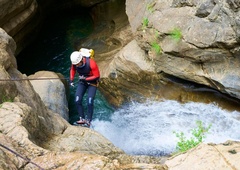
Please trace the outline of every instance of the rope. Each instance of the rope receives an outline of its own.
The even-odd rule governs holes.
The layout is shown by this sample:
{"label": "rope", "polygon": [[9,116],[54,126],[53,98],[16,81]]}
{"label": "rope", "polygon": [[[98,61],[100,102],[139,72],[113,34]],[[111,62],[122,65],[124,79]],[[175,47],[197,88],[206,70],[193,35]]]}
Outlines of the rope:
{"label": "rope", "polygon": [[45,80],[58,79],[69,80],[69,78],[22,78],[20,79],[0,79],[0,81],[20,81],[33,80]]}
{"label": "rope", "polygon": [[22,156],[16,152],[6,146],[4,146],[4,145],[0,143],[0,146],[14,154],[19,157],[25,160],[26,161],[28,162],[26,163],[30,163],[34,165],[40,169],[40,170],[44,170],[44,169],[35,163],[33,162],[28,158],[26,158]]}
{"label": "rope", "polygon": [[[29,80],[27,81],[32,80],[49,80],[56,79],[65,80],[69,80],[69,78],[24,78],[20,79],[0,79],[0,81],[26,81]],[[98,87],[99,85],[99,81],[97,84],[89,83],[88,84],[92,86]]]}

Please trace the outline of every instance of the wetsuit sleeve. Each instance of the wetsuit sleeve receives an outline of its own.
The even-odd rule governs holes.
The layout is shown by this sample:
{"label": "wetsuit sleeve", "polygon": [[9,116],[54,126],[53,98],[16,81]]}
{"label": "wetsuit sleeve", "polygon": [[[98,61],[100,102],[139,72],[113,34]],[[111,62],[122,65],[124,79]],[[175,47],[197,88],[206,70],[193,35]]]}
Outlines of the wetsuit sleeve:
{"label": "wetsuit sleeve", "polygon": [[91,71],[92,73],[90,77],[89,75],[86,79],[86,81],[90,81],[99,79],[100,77],[100,72],[98,66],[94,60],[92,59],[90,59],[90,65]]}
{"label": "wetsuit sleeve", "polygon": [[76,71],[75,67],[72,65],[71,64],[70,73],[70,81],[73,81],[74,79],[74,78]]}

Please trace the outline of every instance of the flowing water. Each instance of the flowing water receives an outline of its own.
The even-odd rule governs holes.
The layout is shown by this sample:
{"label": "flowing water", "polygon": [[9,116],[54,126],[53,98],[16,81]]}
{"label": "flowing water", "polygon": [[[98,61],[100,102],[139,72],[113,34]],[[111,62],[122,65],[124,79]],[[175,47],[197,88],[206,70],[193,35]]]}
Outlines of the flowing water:
{"label": "flowing water", "polygon": [[[93,128],[107,138],[114,144],[129,154],[162,155],[168,154],[174,151],[178,140],[173,132],[183,132],[187,137],[191,137],[191,130],[197,127],[196,121],[202,121],[205,126],[212,125],[204,142],[210,142],[219,143],[228,140],[240,140],[240,135],[239,131],[240,127],[240,113],[237,111],[228,111],[221,108],[214,104],[193,103],[193,102],[182,104],[176,101],[169,100],[161,101],[148,101],[144,103],[131,103],[116,110],[111,107],[98,91],[95,101],[95,111],[93,123]],[[43,31],[37,41],[24,50],[18,57],[18,66],[20,71],[25,74],[29,75],[41,70],[48,70],[62,73],[65,77],[69,77],[69,70],[70,64],[69,57],[74,48],[74,42],[80,40],[91,34],[93,27],[92,22],[89,15],[78,14],[74,13],[74,15],[66,15],[58,19],[50,18],[47,23],[43,28]],[[75,106],[73,101],[74,97],[75,88],[72,88],[70,95],[69,108],[70,124],[77,119]]]}
{"label": "flowing water", "polygon": [[240,135],[239,131],[240,125],[240,113],[236,111],[229,112],[220,108],[214,104],[195,103],[191,102],[184,104],[182,104],[176,101],[169,100],[161,101],[149,101],[145,103],[131,103],[125,107],[115,111],[111,116],[110,121],[100,120],[94,120],[93,124],[95,130],[101,133],[117,146],[129,154],[162,155],[168,154],[175,151],[176,146],[178,139],[173,132],[183,132],[188,139],[192,136],[191,131],[197,128],[197,121],[201,121],[205,127],[212,125],[206,136],[205,142],[210,142],[219,143],[224,142],[227,140],[240,140]]}

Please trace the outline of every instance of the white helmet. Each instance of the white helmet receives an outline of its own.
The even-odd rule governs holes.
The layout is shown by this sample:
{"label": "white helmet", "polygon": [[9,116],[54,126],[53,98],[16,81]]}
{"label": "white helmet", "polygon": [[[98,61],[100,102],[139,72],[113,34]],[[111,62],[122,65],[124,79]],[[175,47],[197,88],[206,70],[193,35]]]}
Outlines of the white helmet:
{"label": "white helmet", "polygon": [[80,52],[76,51],[75,51],[71,54],[70,58],[73,65],[75,65],[79,63],[82,59],[83,57]]}

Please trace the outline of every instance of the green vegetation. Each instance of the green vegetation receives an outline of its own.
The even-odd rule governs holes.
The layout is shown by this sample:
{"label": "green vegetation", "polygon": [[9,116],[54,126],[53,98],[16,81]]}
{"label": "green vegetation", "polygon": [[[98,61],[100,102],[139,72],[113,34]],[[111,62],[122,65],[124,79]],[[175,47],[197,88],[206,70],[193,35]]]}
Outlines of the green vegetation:
{"label": "green vegetation", "polygon": [[144,31],[147,27],[149,23],[148,17],[147,19],[146,16],[143,20],[142,24],[142,28]]}
{"label": "green vegetation", "polygon": [[182,33],[180,29],[179,28],[175,28],[171,31],[169,32],[171,33],[169,33],[172,38],[177,41],[179,41],[182,37]]}
{"label": "green vegetation", "polygon": [[195,123],[197,124],[197,128],[192,130],[192,135],[194,136],[187,140],[183,132],[177,133],[178,132],[173,132],[179,140],[178,144],[177,142],[177,148],[176,146],[177,152],[184,152],[198,145],[198,144],[203,142],[203,139],[207,136],[205,136],[208,132],[211,126],[211,125],[205,128],[200,120]]}
{"label": "green vegetation", "polygon": [[[11,99],[5,96],[3,96],[1,100],[2,103],[7,102],[13,102],[13,99]],[[0,109],[2,106],[2,104],[0,104]]]}
{"label": "green vegetation", "polygon": [[154,11],[153,7],[155,6],[156,2],[151,3],[147,4],[147,10],[151,13],[155,12]]}
{"label": "green vegetation", "polygon": [[151,47],[156,53],[157,54],[161,54],[162,52],[162,50],[159,44],[155,41],[151,43]]}
{"label": "green vegetation", "polygon": [[159,37],[159,33],[156,29],[155,31],[155,39],[158,39]]}

